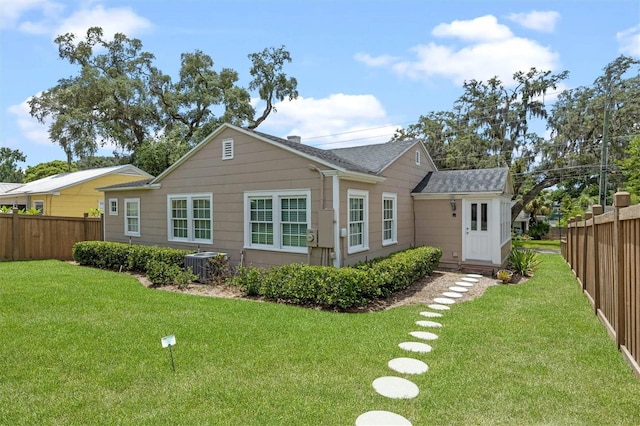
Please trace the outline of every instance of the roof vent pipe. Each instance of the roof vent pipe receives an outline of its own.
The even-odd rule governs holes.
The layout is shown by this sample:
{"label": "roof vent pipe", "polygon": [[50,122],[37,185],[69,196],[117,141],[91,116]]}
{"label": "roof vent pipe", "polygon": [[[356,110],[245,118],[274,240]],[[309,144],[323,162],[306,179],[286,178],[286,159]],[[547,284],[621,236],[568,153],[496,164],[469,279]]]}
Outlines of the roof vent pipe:
{"label": "roof vent pipe", "polygon": [[287,140],[291,142],[297,143],[301,143],[301,136],[293,135],[289,135],[291,136],[287,136]]}

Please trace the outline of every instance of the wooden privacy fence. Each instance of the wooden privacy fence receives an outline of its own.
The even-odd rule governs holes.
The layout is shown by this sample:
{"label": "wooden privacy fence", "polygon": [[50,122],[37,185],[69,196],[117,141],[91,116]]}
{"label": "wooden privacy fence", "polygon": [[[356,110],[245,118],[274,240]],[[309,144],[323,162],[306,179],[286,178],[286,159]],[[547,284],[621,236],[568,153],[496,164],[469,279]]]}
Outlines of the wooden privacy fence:
{"label": "wooden privacy fence", "polygon": [[0,261],[47,259],[72,260],[72,248],[75,243],[80,241],[103,240],[103,218],[89,218],[87,214],[83,217],[59,217],[53,216],[19,215],[16,208],[12,214],[0,214]]}
{"label": "wooden privacy fence", "polygon": [[602,206],[596,205],[583,218],[579,215],[569,220],[566,240],[562,240],[561,245],[562,254],[573,270],[597,315],[638,377],[640,377],[640,205],[630,206],[630,195],[624,191],[614,194],[614,211],[602,214]]}

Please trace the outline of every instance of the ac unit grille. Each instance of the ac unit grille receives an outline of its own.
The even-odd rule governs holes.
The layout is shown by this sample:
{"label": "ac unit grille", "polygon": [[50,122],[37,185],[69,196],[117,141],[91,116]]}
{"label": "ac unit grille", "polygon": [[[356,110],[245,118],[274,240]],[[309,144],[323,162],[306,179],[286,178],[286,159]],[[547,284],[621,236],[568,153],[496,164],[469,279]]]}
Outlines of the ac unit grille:
{"label": "ac unit grille", "polygon": [[185,254],[184,262],[185,268],[190,268],[194,274],[198,275],[198,282],[203,283],[208,283],[210,279],[209,272],[209,259],[217,257],[219,255],[227,256],[227,253],[209,252],[202,252],[186,255]]}

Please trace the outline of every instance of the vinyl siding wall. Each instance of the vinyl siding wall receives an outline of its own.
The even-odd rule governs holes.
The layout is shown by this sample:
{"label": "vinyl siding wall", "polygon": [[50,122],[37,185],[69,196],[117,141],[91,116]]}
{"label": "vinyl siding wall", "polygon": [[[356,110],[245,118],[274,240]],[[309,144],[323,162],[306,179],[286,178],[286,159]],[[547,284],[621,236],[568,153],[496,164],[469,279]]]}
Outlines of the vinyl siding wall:
{"label": "vinyl siding wall", "polygon": [[[106,226],[105,240],[129,242],[129,237],[124,235],[124,198],[141,197],[141,237],[131,237],[131,243],[174,247],[227,253],[234,264],[239,261],[244,250],[244,263],[248,265],[267,266],[298,262],[307,262],[307,254],[248,249],[244,249],[244,195],[246,191],[311,189],[311,227],[317,227],[317,212],[320,206],[320,174],[308,167],[312,162],[293,153],[227,128],[182,164],[161,180],[161,188],[139,191],[105,192],[106,205],[110,198],[117,198],[119,205],[118,215],[105,215]],[[191,194],[196,193],[213,193],[213,244],[184,243],[168,241],[167,194]],[[234,159],[222,160],[222,139],[234,139]],[[324,178],[325,206],[331,207],[331,178]],[[319,249],[312,252],[312,263],[319,263]]]}
{"label": "vinyl siding wall", "polygon": [[[452,212],[449,198],[440,200],[415,200],[416,227],[416,243],[418,246],[423,245],[438,247],[442,248],[443,252],[440,264],[449,267],[458,267],[462,258],[462,219],[461,206],[462,200],[458,199],[456,212]],[[456,213],[456,217],[453,217],[453,213]]]}
{"label": "vinyl siding wall", "polygon": [[[428,164],[426,153],[420,146],[416,145],[401,156],[384,170],[381,174],[387,179],[383,182],[375,184],[367,184],[345,180],[340,181],[340,228],[348,228],[348,189],[368,190],[369,226],[368,230],[369,240],[369,250],[348,255],[348,237],[341,238],[343,265],[352,265],[358,262],[388,255],[394,252],[406,249],[416,245],[414,238],[414,223],[413,200],[410,193],[431,169]],[[382,207],[383,193],[392,193],[397,194],[397,244],[383,246],[382,219]],[[415,165],[415,152],[419,148],[421,152],[421,165]]]}

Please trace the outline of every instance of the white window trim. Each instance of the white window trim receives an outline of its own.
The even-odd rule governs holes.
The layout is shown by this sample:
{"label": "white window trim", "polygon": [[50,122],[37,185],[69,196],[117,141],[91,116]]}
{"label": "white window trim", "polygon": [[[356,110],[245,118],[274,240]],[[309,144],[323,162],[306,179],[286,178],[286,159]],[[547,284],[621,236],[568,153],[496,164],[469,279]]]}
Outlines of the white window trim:
{"label": "white window trim", "polygon": [[223,140],[222,141],[222,160],[229,160],[234,158],[234,140],[232,139],[225,139]]}
{"label": "white window trim", "polygon": [[36,209],[36,204],[38,204],[38,203],[42,205],[42,209],[38,209],[40,210],[39,215],[44,215],[45,213],[45,204],[44,200],[34,200],[32,203],[33,208]]}
{"label": "white window trim", "polygon": [[421,154],[420,150],[416,150],[415,155],[415,164],[419,166],[420,164],[421,166]]}
{"label": "white window trim", "polygon": [[[167,194],[167,237],[168,241],[179,242],[195,242],[200,243],[213,244],[213,193],[189,193],[187,194]],[[210,204],[210,222],[211,238],[207,239],[195,238],[194,233],[193,202],[194,199],[208,199]],[[187,199],[187,238],[173,237],[172,219],[171,215],[172,211],[171,201],[175,199]]]}
{"label": "white window trim", "polygon": [[[397,194],[393,193],[388,193],[384,192],[382,195],[382,219],[381,223],[382,229],[382,245],[387,246],[397,244]],[[384,227],[385,220],[384,217],[384,200],[390,200],[393,202],[392,215],[392,238],[385,240],[384,235],[385,230]]]}
{"label": "white window trim", "polygon": [[[117,216],[118,214],[118,199],[116,198],[111,198],[107,201],[109,202],[108,207],[109,205],[109,215],[112,215]],[[114,207],[115,205],[115,210],[111,207]]]}
{"label": "white window trim", "polygon": [[[369,192],[365,190],[348,189],[347,194],[347,253],[352,254],[369,250],[369,207],[368,202]],[[361,245],[353,246],[350,245],[350,228],[351,223],[350,218],[350,204],[349,200],[352,198],[364,198],[363,207],[364,205],[364,215],[363,238],[363,242]]]}
{"label": "white window trim", "polygon": [[[306,197],[307,202],[306,209],[306,216],[307,227],[311,226],[311,189],[302,189],[300,190],[257,191],[244,192],[244,248],[247,249],[306,254],[308,251],[308,247],[296,247],[282,246],[281,241],[281,206],[279,200],[284,197]],[[250,220],[251,206],[250,202],[252,198],[269,198],[270,196],[273,200],[272,204],[273,226],[274,232],[273,237],[274,245],[252,244],[251,237],[251,222]]]}
{"label": "white window trim", "polygon": [[[137,237],[141,236],[141,207],[140,198],[124,198],[124,235],[129,236],[137,236]],[[137,203],[138,207],[138,215],[136,216],[138,220],[138,232],[132,232],[128,230],[128,218],[129,220],[127,205],[130,203]]]}

